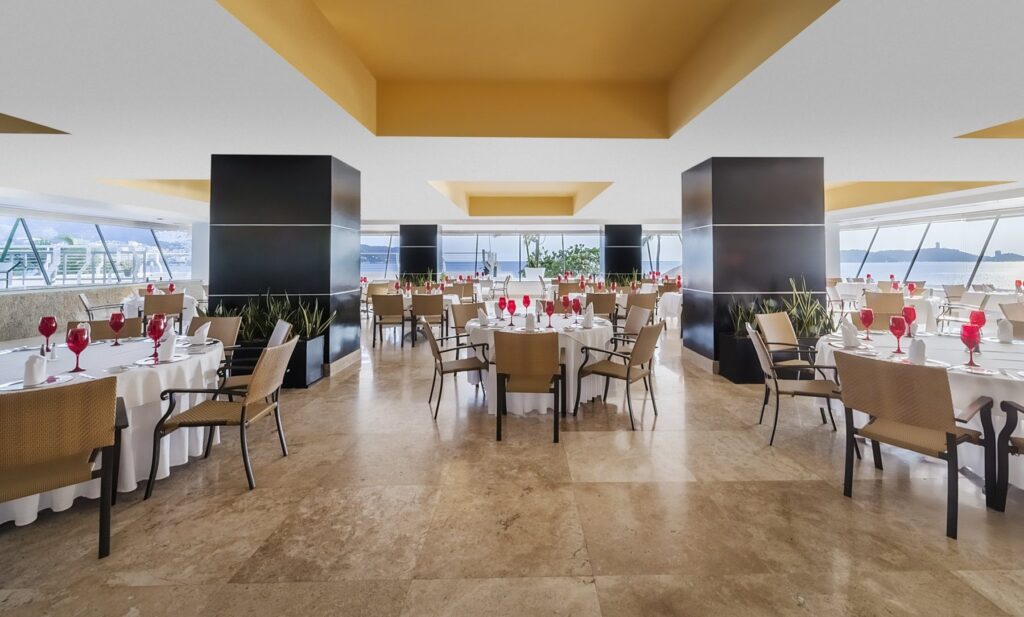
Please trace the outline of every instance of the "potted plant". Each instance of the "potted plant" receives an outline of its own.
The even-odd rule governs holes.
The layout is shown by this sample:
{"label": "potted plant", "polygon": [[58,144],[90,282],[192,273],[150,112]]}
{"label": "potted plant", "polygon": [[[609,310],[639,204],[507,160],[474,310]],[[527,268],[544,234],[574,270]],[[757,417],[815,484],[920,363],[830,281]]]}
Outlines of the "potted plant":
{"label": "potted plant", "polygon": [[718,363],[719,374],[735,383],[759,383],[763,381],[763,374],[753,344],[750,340],[745,327],[746,323],[756,324],[755,315],[764,309],[764,303],[760,301],[739,301],[734,297],[729,309],[734,333],[720,333],[718,343]]}

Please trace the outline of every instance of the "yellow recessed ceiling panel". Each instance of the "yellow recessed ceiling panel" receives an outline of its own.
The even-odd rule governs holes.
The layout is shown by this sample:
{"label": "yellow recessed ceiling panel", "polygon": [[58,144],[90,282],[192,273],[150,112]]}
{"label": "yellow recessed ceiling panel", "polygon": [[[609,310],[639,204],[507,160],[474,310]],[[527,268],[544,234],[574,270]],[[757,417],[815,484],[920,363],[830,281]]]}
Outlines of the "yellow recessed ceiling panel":
{"label": "yellow recessed ceiling panel", "polygon": [[59,130],[16,117],[0,113],[0,134],[67,134],[63,131]]}
{"label": "yellow recessed ceiling panel", "polygon": [[515,216],[573,216],[611,185],[611,182],[488,182],[430,181],[431,185],[471,216],[487,217],[492,216],[510,217]]}
{"label": "yellow recessed ceiling panel", "polygon": [[208,203],[210,199],[210,190],[211,182],[207,179],[107,179],[102,181],[109,184],[158,193]]}
{"label": "yellow recessed ceiling panel", "polygon": [[976,138],[999,139],[1024,139],[1024,118],[1011,121],[958,136],[958,138]]}
{"label": "yellow recessed ceiling panel", "polygon": [[830,183],[825,186],[825,211],[832,211],[901,200],[986,187],[1007,183],[1009,181],[855,181]]}

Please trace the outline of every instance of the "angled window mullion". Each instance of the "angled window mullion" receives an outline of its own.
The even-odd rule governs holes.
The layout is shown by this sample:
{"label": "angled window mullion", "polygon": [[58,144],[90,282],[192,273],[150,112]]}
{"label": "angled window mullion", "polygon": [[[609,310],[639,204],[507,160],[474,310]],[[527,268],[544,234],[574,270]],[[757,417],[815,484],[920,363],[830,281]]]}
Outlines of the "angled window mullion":
{"label": "angled window mullion", "polygon": [[904,285],[910,277],[910,275],[918,257],[931,226],[931,221],[926,226],[910,262],[904,278],[903,279]]}
{"label": "angled window mullion", "polygon": [[114,275],[117,282],[121,283],[121,277],[113,258],[101,229],[100,225],[96,224],[95,227],[103,248],[109,265]]}
{"label": "angled window mullion", "polygon": [[856,273],[854,278],[859,278],[863,270],[865,264],[870,254],[871,250],[879,232],[880,227],[876,227],[873,235],[871,239]]}
{"label": "angled window mullion", "polygon": [[151,233],[155,243],[158,253],[166,271],[169,279],[173,279],[172,273],[161,246],[154,229],[150,228]]}
{"label": "angled window mullion", "polygon": [[5,260],[7,256],[11,246],[13,242],[13,238],[16,232],[18,225],[16,220],[14,225],[12,225],[11,230],[9,234],[5,243],[3,251],[0,255],[0,261]]}
{"label": "angled window mullion", "polygon": [[388,246],[386,255],[384,276],[385,280],[387,278],[390,261],[391,250],[393,234],[388,234]]}
{"label": "angled window mullion", "polygon": [[969,278],[966,284],[966,289],[970,291],[974,279],[981,264],[996,228],[1001,217],[996,216],[994,220],[976,261],[976,262]]}
{"label": "angled window mullion", "polygon": [[52,284],[49,275],[43,262],[35,242],[24,218],[19,218],[29,243],[31,249],[36,260],[37,264],[46,286],[51,286]]}

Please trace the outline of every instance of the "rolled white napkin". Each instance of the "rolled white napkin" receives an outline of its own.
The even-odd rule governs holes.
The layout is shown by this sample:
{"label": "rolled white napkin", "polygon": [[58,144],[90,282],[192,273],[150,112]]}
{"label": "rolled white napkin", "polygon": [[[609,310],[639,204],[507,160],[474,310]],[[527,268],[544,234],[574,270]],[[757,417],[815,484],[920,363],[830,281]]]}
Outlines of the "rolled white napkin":
{"label": "rolled white napkin", "polygon": [[159,344],[157,353],[159,361],[164,362],[170,361],[174,355],[175,347],[175,337],[169,337]]}
{"label": "rolled white napkin", "polygon": [[534,313],[530,313],[526,315],[525,327],[526,332],[533,332],[536,328],[536,317]]}
{"label": "rolled white napkin", "polygon": [[47,359],[42,356],[33,355],[27,358],[24,369],[23,382],[23,386],[34,386],[43,383],[47,378]]}
{"label": "rolled white napkin", "polygon": [[919,338],[912,341],[908,350],[908,361],[913,364],[922,365],[926,363],[926,346],[925,341]]}
{"label": "rolled white napkin", "polygon": [[191,343],[199,345],[205,345],[211,325],[211,323],[207,322],[198,328],[191,337]]}
{"label": "rolled white napkin", "polygon": [[176,339],[175,326],[175,317],[171,316],[166,317],[164,332],[160,340],[163,342],[169,339]]}
{"label": "rolled white napkin", "polygon": [[853,323],[848,320],[842,320],[840,327],[844,347],[852,348],[859,347],[860,343],[857,330]]}
{"label": "rolled white napkin", "polygon": [[592,328],[594,319],[593,306],[588,304],[585,314],[583,322],[583,328]]}
{"label": "rolled white napkin", "polygon": [[1002,343],[1009,343],[1013,341],[1014,333],[1013,325],[1008,319],[999,319],[997,325],[997,334],[998,340]]}
{"label": "rolled white napkin", "polygon": [[484,308],[479,308],[477,315],[478,322],[483,326],[489,325],[489,319],[487,314]]}

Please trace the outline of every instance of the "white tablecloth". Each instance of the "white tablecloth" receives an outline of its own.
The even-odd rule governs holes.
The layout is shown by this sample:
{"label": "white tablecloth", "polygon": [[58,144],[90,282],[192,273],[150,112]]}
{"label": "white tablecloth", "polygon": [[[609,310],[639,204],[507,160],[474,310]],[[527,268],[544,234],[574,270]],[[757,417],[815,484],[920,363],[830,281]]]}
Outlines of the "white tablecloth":
{"label": "white tablecloth", "polygon": [[[568,407],[575,402],[577,372],[583,359],[582,346],[606,348],[612,336],[612,325],[604,320],[595,320],[595,326],[591,329],[576,328],[568,333],[563,329],[574,321],[556,314],[550,321],[559,335],[560,349],[566,368]],[[515,394],[507,395],[508,413],[522,415],[535,410],[543,414],[553,403],[553,396],[545,394]],[[469,320],[466,329],[471,343],[485,343],[489,344],[488,357],[493,361],[494,331],[508,328],[507,317],[503,327],[481,327],[477,319]],[[604,382],[602,378],[592,376],[584,379],[582,383],[581,402],[589,400],[602,394]],[[496,376],[494,371],[487,371],[486,380],[488,412],[495,415],[497,408],[497,397]],[[551,332],[546,329],[547,316],[537,322],[541,328],[537,332]],[[607,355],[591,353],[591,361],[606,359]],[[519,328],[524,325],[525,317],[518,315],[514,321]],[[467,373],[471,383],[475,383],[477,378],[475,373]],[[523,336],[531,335],[524,332]]]}
{"label": "white tablecloth", "polygon": [[681,316],[682,304],[682,294],[678,292],[665,292],[659,300],[658,309],[659,314],[663,319],[668,318],[677,318]]}
{"label": "white tablecloth", "polygon": [[877,285],[874,284],[860,283],[840,282],[836,284],[836,289],[840,296],[845,301],[853,301],[859,303],[863,294],[864,290],[874,291],[878,291]]}
{"label": "white tablecloth", "polygon": [[928,297],[913,297],[915,298],[904,297],[904,306],[911,306],[915,307],[917,314],[917,322],[926,332],[937,333],[937,326],[936,317],[940,313],[942,303],[940,299]]}
{"label": "white tablecloth", "polygon": [[[141,315],[144,304],[144,296],[133,295],[122,300],[122,310],[127,318],[129,318]],[[184,294],[182,320],[183,332],[187,331],[188,324],[197,313],[197,301],[192,295]]]}
{"label": "white tablecloth", "polygon": [[[171,388],[194,389],[212,387],[216,382],[216,371],[223,356],[223,346],[218,343],[207,347],[203,353],[190,354],[187,359],[154,367],[135,367],[117,375],[117,395],[125,400],[129,425],[122,433],[121,454],[117,492],[130,492],[148,477],[151,462],[153,429],[166,408],[159,398],[162,391]],[[76,497],[100,498],[99,478],[91,481],[6,502],[0,503],[0,523],[12,520],[19,526],[34,522],[38,511],[50,508],[57,512],[69,508]],[[81,365],[87,375],[100,378],[109,376],[105,368],[131,364],[153,352],[151,341],[136,341],[112,347],[109,342],[90,345],[81,355]],[[205,443],[206,428],[183,428],[162,439],[162,448],[157,478],[167,478],[171,467],[187,463],[190,456],[201,456]],[[22,379],[25,361],[32,351],[0,354],[0,384]],[[74,355],[65,347],[59,347],[57,361],[48,363],[48,374],[53,375],[65,374],[74,366]],[[42,337],[5,343],[0,348],[5,349],[24,344],[39,344]],[[197,402],[190,397],[182,396],[176,409],[180,412]],[[76,377],[65,385],[81,383],[84,378]],[[2,397],[10,392],[0,392]]]}
{"label": "white tablecloth", "polygon": [[[443,304],[445,309],[449,308],[453,304],[460,304],[461,302],[460,298],[454,294],[444,294]],[[410,310],[412,306],[412,296],[404,293],[403,297],[404,307],[406,310]]]}
{"label": "white tablecloth", "polygon": [[[976,362],[986,368],[998,371],[996,375],[981,375],[955,370],[948,371],[953,402],[956,409],[962,410],[979,397],[988,396],[994,399],[993,419],[997,431],[1001,430],[1006,416],[999,408],[1000,402],[1007,399],[1024,404],[1024,344],[1006,344],[985,340],[981,344],[982,353],[975,356]],[[920,338],[926,343],[927,358],[942,361],[954,367],[968,362],[968,355],[958,336],[928,336]],[[983,450],[977,446],[965,445],[958,449],[959,463],[970,467],[980,475],[984,474]],[[895,348],[895,338],[887,333],[872,333],[871,343],[880,353],[880,361],[884,361]],[[816,364],[834,366],[834,348],[830,343],[829,337],[824,337],[817,344],[818,353]],[[1024,486],[1024,460],[1020,457],[1010,456],[1010,481],[1017,486]],[[977,430],[982,430],[979,417],[975,417],[967,426]],[[1019,379],[1002,374],[999,369],[1005,369],[1016,375]],[[1020,423],[1015,434],[1024,435],[1024,423]],[[904,350],[909,346],[910,340],[904,338],[901,343]],[[858,426],[867,420],[864,416],[858,414]],[[832,343],[841,344],[841,341],[831,340]]]}

